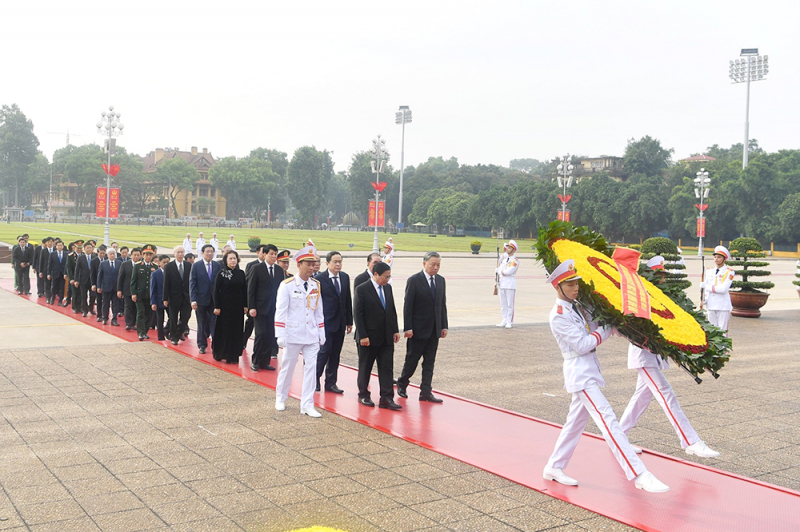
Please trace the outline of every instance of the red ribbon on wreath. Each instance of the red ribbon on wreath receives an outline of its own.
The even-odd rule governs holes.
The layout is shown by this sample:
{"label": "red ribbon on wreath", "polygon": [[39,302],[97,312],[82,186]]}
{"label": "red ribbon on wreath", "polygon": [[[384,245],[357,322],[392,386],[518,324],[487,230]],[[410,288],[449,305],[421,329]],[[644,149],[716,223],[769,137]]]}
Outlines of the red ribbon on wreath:
{"label": "red ribbon on wreath", "polygon": [[104,172],[113,177],[114,177],[118,174],[120,170],[120,166],[117,164],[113,164],[109,166],[104,163],[101,165],[104,171]]}
{"label": "red ribbon on wreath", "polygon": [[382,191],[386,188],[387,184],[386,182],[371,182],[372,187],[379,192],[384,192]]}

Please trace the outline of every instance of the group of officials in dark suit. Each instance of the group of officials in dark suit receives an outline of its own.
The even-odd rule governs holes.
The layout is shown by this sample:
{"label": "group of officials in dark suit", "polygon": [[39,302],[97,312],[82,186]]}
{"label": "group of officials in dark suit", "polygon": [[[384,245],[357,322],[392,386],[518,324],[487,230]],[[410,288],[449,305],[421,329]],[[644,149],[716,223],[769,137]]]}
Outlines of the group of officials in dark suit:
{"label": "group of officials in dark suit", "polygon": [[[33,263],[48,304],[64,299],[65,282],[69,283],[74,313],[95,314],[93,296],[98,298],[97,321],[118,326],[117,317],[125,316],[126,330],[137,329],[140,340],[150,339],[146,332],[155,325],[159,340],[169,339],[174,346],[187,338],[191,310],[195,309],[197,324],[197,343],[200,353],[205,353],[215,326],[214,282],[222,267],[211,244],[203,245],[198,261],[188,261],[182,246],[174,247],[174,261],[164,254],[154,258],[155,246],[147,245],[118,257],[116,249],[99,246],[97,254],[93,253],[95,241],[75,241],[66,248],[60,239],[46,238],[38,250],[28,243],[28,235],[21,235],[12,253],[18,293],[30,294],[29,268]],[[395,410],[403,408],[394,401],[393,374],[394,346],[401,338],[391,283],[391,268],[374,252],[367,257],[367,269],[355,278],[351,293],[350,278],[342,269],[342,254],[332,250],[326,257],[327,269],[313,274],[320,287],[324,316],[325,342],[319,349],[316,366],[316,390],[320,392],[322,380],[326,392],[343,394],[337,384],[340,356],[345,337],[355,328],[355,339],[358,351],[358,400],[364,406],[375,406],[368,387],[372,368],[377,364],[380,389],[379,407]],[[445,279],[438,274],[442,259],[437,252],[427,252],[423,259],[423,269],[407,279],[403,313],[406,354],[402,372],[397,382],[397,395],[406,399],[409,382],[422,362],[421,401],[442,403],[432,392],[432,379],[439,339],[448,335]],[[257,259],[246,266],[248,320],[256,330],[250,370],[275,370],[270,361],[278,352],[275,330],[276,294],[281,283],[291,276],[282,261],[291,254],[268,243],[257,248]],[[243,348],[251,334],[246,325],[242,340]],[[168,330],[164,331],[164,313],[168,316]]]}

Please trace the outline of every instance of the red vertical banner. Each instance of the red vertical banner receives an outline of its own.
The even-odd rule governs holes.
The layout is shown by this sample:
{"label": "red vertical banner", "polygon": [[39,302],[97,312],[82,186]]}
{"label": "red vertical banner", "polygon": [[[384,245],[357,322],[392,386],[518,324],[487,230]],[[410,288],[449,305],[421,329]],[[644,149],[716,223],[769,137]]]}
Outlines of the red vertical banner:
{"label": "red vertical banner", "polygon": [[368,225],[373,228],[376,224],[375,220],[376,218],[376,202],[373,200],[369,200],[369,208]]}
{"label": "red vertical banner", "polygon": [[557,210],[557,220],[569,222],[570,220],[570,211],[568,210],[565,212],[561,210]]}
{"label": "red vertical banner", "polygon": [[109,214],[109,218],[118,218],[119,216],[120,192],[120,188],[110,188]]}
{"label": "red vertical banner", "polygon": [[106,218],[107,188],[99,188],[98,186],[96,194],[96,217],[101,218]]}
{"label": "red vertical banner", "polygon": [[378,226],[386,227],[385,226],[385,202],[383,201],[379,201],[378,204]]}
{"label": "red vertical banner", "polygon": [[706,220],[707,219],[698,217],[697,220],[697,236],[700,237],[705,237],[705,224]]}

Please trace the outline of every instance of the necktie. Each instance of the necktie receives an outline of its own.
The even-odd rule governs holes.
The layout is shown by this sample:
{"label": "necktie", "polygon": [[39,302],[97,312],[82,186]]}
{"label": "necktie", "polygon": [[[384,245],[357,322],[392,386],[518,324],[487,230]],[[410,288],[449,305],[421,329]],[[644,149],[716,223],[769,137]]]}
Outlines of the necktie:
{"label": "necktie", "polygon": [[211,271],[211,265],[210,263],[206,263],[207,268],[207,272],[209,281],[211,281],[212,276]]}
{"label": "necktie", "polygon": [[274,280],[274,276],[273,265],[270,265],[269,268],[269,274],[271,279]]}
{"label": "necktie", "polygon": [[306,282],[308,281],[304,282],[304,290],[307,291],[308,289],[308,282]]}
{"label": "necktie", "polygon": [[61,262],[62,258],[62,254],[63,253],[59,252],[59,262]]}
{"label": "necktie", "polygon": [[184,276],[183,262],[179,262],[178,265],[179,273],[182,280]]}
{"label": "necktie", "polygon": [[718,275],[719,271],[719,268],[717,268],[715,274],[716,275]]}
{"label": "necktie", "polygon": [[335,289],[336,287],[337,294],[341,295],[341,288],[339,284],[339,280],[337,275],[333,278]]}
{"label": "necktie", "polygon": [[110,261],[112,272],[113,273],[115,268],[114,267],[114,261]]}
{"label": "necktie", "polygon": [[383,291],[383,287],[379,285],[379,294],[381,303],[384,309],[386,308],[386,304]]}
{"label": "necktie", "polygon": [[435,284],[434,279],[433,277],[430,277],[430,287],[432,295],[435,301],[436,295],[436,288]]}

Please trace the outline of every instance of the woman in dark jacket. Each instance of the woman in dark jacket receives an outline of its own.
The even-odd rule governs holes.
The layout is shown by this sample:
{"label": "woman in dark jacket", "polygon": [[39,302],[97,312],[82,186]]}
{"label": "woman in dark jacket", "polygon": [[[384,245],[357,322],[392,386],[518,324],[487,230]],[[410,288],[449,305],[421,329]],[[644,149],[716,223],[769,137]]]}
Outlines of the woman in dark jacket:
{"label": "woman in dark jacket", "polygon": [[247,284],[245,274],[239,267],[239,257],[236,251],[231,250],[225,253],[222,260],[223,266],[215,278],[214,291],[214,297],[216,321],[212,344],[213,358],[218,361],[225,359],[227,363],[238,364],[240,356],[243,350],[242,336],[244,317],[247,312]]}

